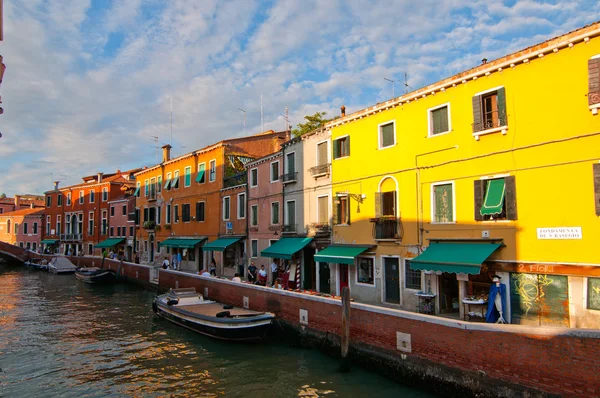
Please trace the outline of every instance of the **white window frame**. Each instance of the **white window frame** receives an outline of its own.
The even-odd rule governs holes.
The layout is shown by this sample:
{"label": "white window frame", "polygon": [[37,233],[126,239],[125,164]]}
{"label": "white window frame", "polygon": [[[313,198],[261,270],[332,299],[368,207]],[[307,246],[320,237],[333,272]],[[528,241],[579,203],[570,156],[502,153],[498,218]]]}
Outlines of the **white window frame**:
{"label": "white window frame", "polygon": [[[256,204],[250,206],[251,210],[250,225],[252,227],[257,227],[259,222],[259,213],[258,204]],[[253,224],[254,219],[253,218],[254,213],[252,209],[255,208],[257,209],[256,214],[256,222],[257,223]]]}
{"label": "white window frame", "polygon": [[172,182],[173,184],[172,178],[172,174],[173,173],[169,172],[167,174],[167,181],[171,181],[169,182],[168,191],[172,190]]}
{"label": "white window frame", "polygon": [[46,230],[46,235],[52,235],[51,232],[51,217],[52,216],[48,215],[46,217],[46,226],[47,232]]}
{"label": "white window frame", "polygon": [[[316,150],[315,157],[315,166],[318,166],[331,163],[331,154],[329,138],[318,142],[316,142],[315,149]],[[319,145],[323,144],[324,142],[327,148],[326,152],[327,154],[327,158],[325,162],[323,163],[319,163]]]}
{"label": "white window frame", "polygon": [[200,166],[203,165],[204,167],[204,180],[203,182],[199,182],[197,183],[205,184],[207,181],[208,180],[207,175],[206,162],[200,162],[202,163],[198,163],[198,166],[197,173],[199,173],[201,168]]}
{"label": "white window frame", "polygon": [[69,206],[71,205],[71,192],[68,192],[67,195],[67,201],[66,205]]}
{"label": "white window frame", "polygon": [[[253,188],[258,187],[258,168],[254,168],[250,169],[250,188]],[[256,178],[255,185],[252,177],[252,175],[254,171],[256,174]]]}
{"label": "white window frame", "polygon": [[162,192],[162,184],[163,180],[162,175],[158,175],[156,178],[156,184],[157,182],[156,191],[157,194],[161,192]]}
{"label": "white window frame", "polygon": [[[281,225],[282,223],[282,221],[279,216],[280,216],[280,202],[278,201],[274,201],[270,203],[270,225]],[[273,223],[273,204],[274,204],[277,203],[278,210],[277,208],[278,216],[278,222],[277,224]]]}
{"label": "white window frame", "polygon": [[95,203],[95,192],[92,188],[89,193],[90,201],[90,203]]}
{"label": "white window frame", "polygon": [[[251,253],[250,257],[253,258],[258,258],[260,253],[259,247],[259,243],[258,239],[252,239],[251,242]],[[254,253],[254,244],[256,244],[256,253]]]}
{"label": "white window frame", "polygon": [[93,235],[94,229],[94,212],[89,212],[88,217],[88,235],[91,236]]}
{"label": "white window frame", "polygon": [[[392,119],[379,124],[378,125],[378,150],[382,150],[394,147],[397,143],[396,128],[396,120]],[[382,147],[382,129],[381,131],[382,126],[389,125],[387,124],[392,124],[393,126],[393,136],[394,140],[393,144],[385,147]]]}
{"label": "white window frame", "polygon": [[102,202],[108,201],[108,189],[107,187],[103,187],[102,190]]}
{"label": "white window frame", "polygon": [[[192,174],[192,167],[190,166],[186,166],[184,169],[184,188],[190,187],[191,186]],[[186,185],[185,180],[188,175],[189,175],[189,184],[187,184]],[[189,170],[189,174],[188,172]]]}
{"label": "white window frame", "polygon": [[[231,218],[231,200],[230,196],[224,196],[223,199],[222,203],[223,219],[225,221],[229,221]],[[227,202],[227,207],[228,207],[227,211],[229,214],[229,215],[226,219],[226,213],[225,211],[226,207],[225,203]]]}
{"label": "white window frame", "polygon": [[161,210],[162,206],[156,206],[155,209],[155,219],[156,225],[160,225],[161,223]]}
{"label": "white window frame", "polygon": [[336,143],[335,142],[339,140],[344,138],[348,138],[349,140],[350,135],[348,134],[345,135],[337,137],[334,139],[332,139],[332,160],[337,160],[349,157],[350,155],[339,156],[338,158],[334,158],[333,155],[333,147]]}
{"label": "white window frame", "polygon": [[[213,182],[216,181],[216,176],[217,172],[216,165],[216,159],[213,159],[209,161],[209,182]],[[210,178],[214,176],[212,176],[212,167],[214,164],[214,171],[215,169],[214,178]]]}
{"label": "white window frame", "polygon": [[61,215],[57,215],[56,224],[56,235],[60,235],[61,233],[62,222],[61,221]]}
{"label": "white window frame", "polygon": [[412,291],[421,291],[425,288],[424,287],[425,280],[423,271],[416,270],[414,271],[419,271],[421,274],[421,287],[418,289],[411,288],[406,286],[407,282],[406,277],[406,260],[410,261],[413,259],[411,258],[403,258],[402,261],[402,273],[401,275],[404,283],[403,283],[402,287],[407,290]]}
{"label": "white window frame", "polygon": [[[179,170],[174,170],[173,175],[173,180],[175,180],[177,181],[177,187],[171,189],[178,189],[180,188],[179,184],[179,180],[180,176]],[[171,183],[171,188],[173,185],[173,181]]]}
{"label": "white window frame", "polygon": [[[446,181],[431,183],[430,204],[430,210],[431,224],[456,224],[456,198],[455,187],[455,183],[452,179],[452,181]],[[451,183],[452,189],[452,211],[453,221],[449,222],[435,222],[435,187],[442,185],[447,185]]]}
{"label": "white window frame", "polygon": [[180,222],[181,216],[179,213],[179,206],[180,205],[176,204],[172,206],[173,210],[173,223],[176,224]]}
{"label": "white window frame", "polygon": [[84,202],[84,196],[85,194],[83,190],[80,190],[79,193],[79,204],[83,204]]}
{"label": "white window frame", "polygon": [[[277,160],[272,162],[271,162],[269,166],[270,174],[270,182],[272,183],[279,182],[281,176],[279,164],[280,163],[279,160]],[[278,177],[275,181],[273,174],[273,167],[276,163],[277,165]]]}
{"label": "white window frame", "polygon": [[[240,219],[245,219],[246,217],[246,210],[247,206],[246,199],[246,194],[244,193],[239,193],[237,196],[237,218]],[[240,197],[244,196],[244,205],[242,208]],[[244,213],[241,216],[240,213]]]}
{"label": "white window frame", "polygon": [[[101,215],[100,234],[101,235],[108,235],[109,231],[108,224],[108,213],[106,210],[102,210]],[[105,223],[104,221],[106,221],[106,231],[103,231],[102,229]]]}
{"label": "white window frame", "polygon": [[150,192],[149,180],[147,179],[145,180],[144,181],[144,188],[145,186],[144,193],[144,197],[148,197]]}
{"label": "white window frame", "polygon": [[[436,137],[450,133],[452,131],[451,108],[450,101],[431,108],[427,109],[428,131],[428,138]],[[447,106],[448,110],[447,112],[448,116],[448,130],[444,132],[436,133],[438,134],[433,134],[432,130],[433,126],[432,119],[432,112]]]}

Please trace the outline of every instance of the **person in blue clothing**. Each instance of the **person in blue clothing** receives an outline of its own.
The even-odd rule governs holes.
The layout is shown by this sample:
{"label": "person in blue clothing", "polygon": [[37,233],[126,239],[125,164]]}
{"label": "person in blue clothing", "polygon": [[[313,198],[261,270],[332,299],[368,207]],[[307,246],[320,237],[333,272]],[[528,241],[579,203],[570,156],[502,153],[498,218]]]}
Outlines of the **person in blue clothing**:
{"label": "person in blue clothing", "polygon": [[[181,252],[178,252],[177,255],[177,266],[180,267],[181,265],[182,257]],[[177,267],[174,268],[177,269]]]}
{"label": "person in blue clothing", "polygon": [[488,301],[488,308],[486,318],[486,323],[507,323],[504,317],[504,312],[506,308],[506,286],[500,283],[501,279],[497,274],[492,277],[492,285],[490,289]]}

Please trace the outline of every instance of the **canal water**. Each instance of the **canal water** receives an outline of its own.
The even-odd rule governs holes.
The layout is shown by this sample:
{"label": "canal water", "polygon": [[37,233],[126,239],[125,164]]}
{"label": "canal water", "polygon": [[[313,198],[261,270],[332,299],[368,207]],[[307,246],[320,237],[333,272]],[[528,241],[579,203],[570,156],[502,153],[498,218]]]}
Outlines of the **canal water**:
{"label": "canal water", "polygon": [[426,393],[405,387],[378,375],[355,367],[348,373],[338,373],[338,361],[313,350],[293,348],[283,343],[268,343],[248,345],[220,342],[197,334],[158,318],[152,312],[151,305],[154,294],[132,285],[94,286],[76,281],[73,275],[55,275],[0,263],[0,397],[109,397],[136,396],[269,397],[430,397]]}

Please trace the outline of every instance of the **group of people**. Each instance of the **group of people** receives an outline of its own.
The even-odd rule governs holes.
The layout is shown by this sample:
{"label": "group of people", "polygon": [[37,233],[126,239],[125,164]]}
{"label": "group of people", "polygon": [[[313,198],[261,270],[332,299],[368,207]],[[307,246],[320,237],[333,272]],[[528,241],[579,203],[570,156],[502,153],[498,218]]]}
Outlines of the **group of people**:
{"label": "group of people", "polygon": [[181,253],[175,253],[171,256],[171,260],[170,262],[168,257],[163,258],[162,267],[164,269],[172,269],[177,270],[180,266],[182,261],[182,257]]}
{"label": "group of people", "polygon": [[[199,275],[206,276],[216,276],[216,272],[217,268],[216,260],[213,257],[210,262],[208,270],[206,268],[201,271],[198,272]],[[239,278],[239,274],[235,274],[238,276]]]}

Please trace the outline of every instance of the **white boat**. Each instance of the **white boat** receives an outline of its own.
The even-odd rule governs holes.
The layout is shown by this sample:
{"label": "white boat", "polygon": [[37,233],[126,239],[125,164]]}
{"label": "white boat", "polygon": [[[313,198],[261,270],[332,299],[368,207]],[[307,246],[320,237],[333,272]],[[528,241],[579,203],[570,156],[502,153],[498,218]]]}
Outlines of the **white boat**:
{"label": "white boat", "polygon": [[48,264],[47,260],[39,258],[35,258],[33,259],[29,259],[24,262],[25,266],[29,267],[30,268],[44,270],[48,270]]}
{"label": "white boat", "polygon": [[184,288],[180,289],[172,289],[167,293],[157,297],[153,303],[153,310],[160,316],[176,324],[205,335],[219,339],[231,341],[256,341],[264,338],[275,317],[274,313],[264,312],[258,312],[222,304],[217,302],[205,299],[195,291],[195,288]]}
{"label": "white boat", "polygon": [[48,265],[48,271],[57,274],[61,274],[74,273],[77,268],[70,260],[64,257],[54,257]]}

